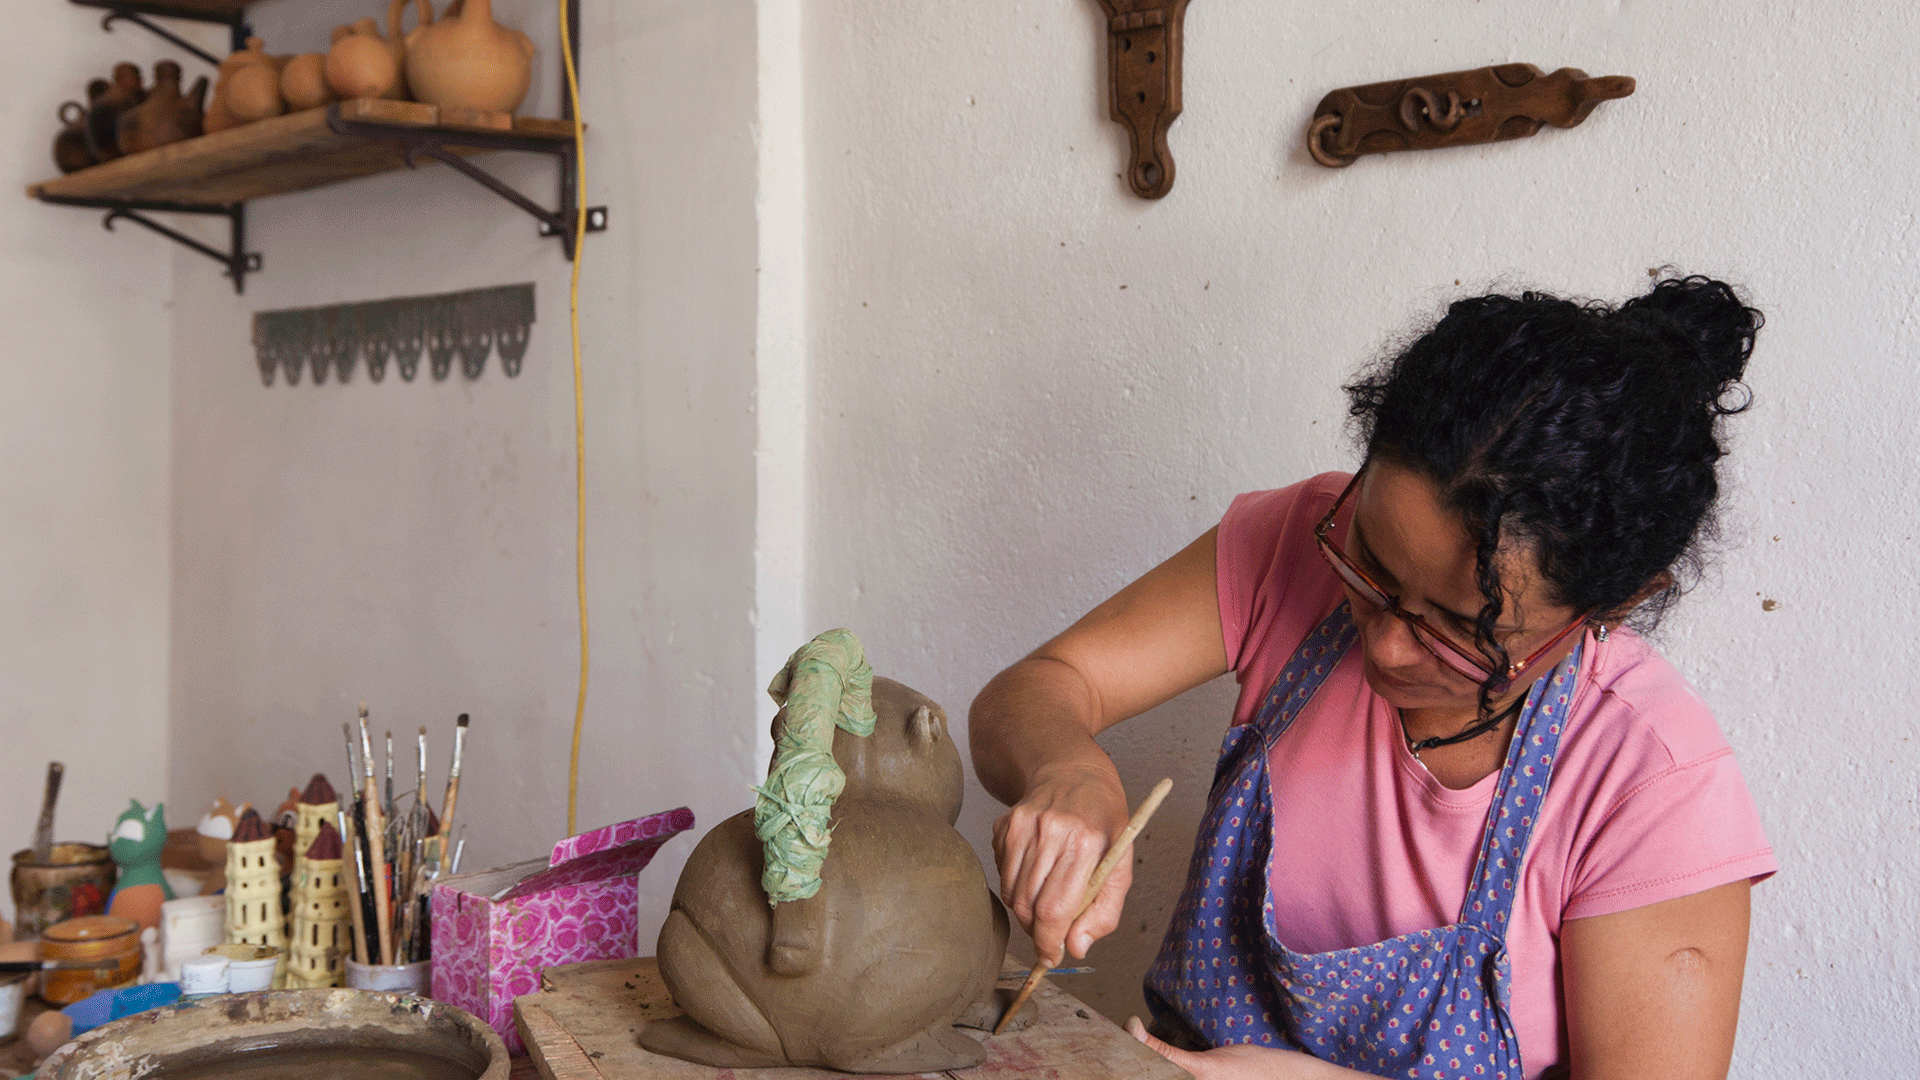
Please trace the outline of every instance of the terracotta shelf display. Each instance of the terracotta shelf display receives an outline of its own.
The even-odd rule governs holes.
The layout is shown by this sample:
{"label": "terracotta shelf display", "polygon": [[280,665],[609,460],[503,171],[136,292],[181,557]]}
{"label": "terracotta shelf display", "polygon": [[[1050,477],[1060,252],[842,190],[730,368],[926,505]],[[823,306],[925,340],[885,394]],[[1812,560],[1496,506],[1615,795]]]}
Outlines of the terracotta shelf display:
{"label": "terracotta shelf display", "polygon": [[[163,202],[214,207],[292,192],[406,167],[418,150],[409,135],[440,136],[454,154],[469,155],[488,149],[486,135],[564,143],[573,137],[571,122],[472,112],[444,119],[436,106],[404,101],[357,99],[325,107],[276,117],[130,155],[27,187],[28,195],[53,202],[73,199]],[[377,133],[340,133],[338,126],[389,128],[396,139],[380,139]]]}

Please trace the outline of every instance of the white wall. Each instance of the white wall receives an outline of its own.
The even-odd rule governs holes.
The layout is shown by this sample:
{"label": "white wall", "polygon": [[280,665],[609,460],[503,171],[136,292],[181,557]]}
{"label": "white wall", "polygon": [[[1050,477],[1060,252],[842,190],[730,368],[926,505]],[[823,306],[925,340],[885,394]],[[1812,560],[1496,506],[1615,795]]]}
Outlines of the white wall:
{"label": "white wall", "polygon": [[[168,661],[168,313],[171,255],[135,224],[101,229],[102,212],[45,205],[22,197],[25,185],[58,175],[50,156],[60,101],[85,98],[85,83],[123,59],[146,70],[168,50],[136,28],[100,33],[100,13],[49,2],[11,8],[0,57],[15,90],[0,100],[7,182],[0,203],[0,316],[11,339],[0,363],[0,618],[0,855],[30,843],[49,759],[68,765],[57,820],[57,839],[102,842],[130,797],[149,805],[168,796],[166,672]],[[12,916],[11,894],[0,900],[0,915]]]}
{"label": "white wall", "polygon": [[[528,217],[448,169],[432,166],[252,204],[249,229],[266,265],[240,298],[195,255],[177,257],[174,340],[173,795],[198,805],[219,794],[273,802],[317,768],[345,787],[340,725],[367,699],[377,731],[431,728],[430,791],[439,792],[455,713],[473,714],[459,813],[469,825],[466,868],[541,855],[563,832],[578,657],[574,587],[573,388],[567,330],[568,264]],[[588,238],[581,293],[587,400],[588,568],[594,659],[580,778],[580,827],[689,804],[704,828],[744,805],[758,773],[761,705],[752,626],[755,576],[756,48],[752,5],[707,0],[669,4],[587,3],[582,31],[589,202],[610,206],[610,231]],[[507,380],[493,360],[479,381],[403,382],[391,367],[384,382],[262,387],[249,343],[251,312],[436,292],[533,280],[539,314],[521,376]],[[313,47],[364,4],[276,3],[255,10],[270,50]],[[542,43],[530,114],[557,114],[551,4],[501,1],[495,12]],[[543,203],[555,195],[555,166],[502,153],[479,159]],[[669,845],[643,879],[643,912],[657,924],[692,838]]]}
{"label": "white wall", "polygon": [[[1915,724],[1903,700],[1916,620],[1906,599],[1920,511],[1910,454],[1919,317],[1913,288],[1916,128],[1881,103],[1914,97],[1915,15],[1853,0],[1811,8],[1780,2],[1377,4],[1204,0],[1187,13],[1185,114],[1170,134],[1178,181],[1163,202],[1136,200],[1121,182],[1126,136],[1106,118],[1104,36],[1094,3],[1013,3],[986,18],[974,8],[825,1],[807,6],[811,364],[809,617],[861,633],[877,670],[915,685],[960,717],[985,679],[1216,521],[1233,494],[1352,464],[1339,383],[1451,298],[1499,284],[1621,299],[1665,264],[1742,283],[1770,318],[1751,371],[1756,408],[1730,423],[1728,545],[1717,572],[1671,619],[1663,643],[1715,707],[1739,755],[1785,869],[1759,890],[1736,1075],[1780,1077],[1909,1071],[1916,1001]],[[1637,77],[1635,97],[1602,105],[1582,128],[1481,148],[1369,158],[1338,172],[1311,163],[1300,136],[1320,95],[1339,86],[1510,61]],[[1139,1009],[1138,981],[1167,921],[1232,693],[1213,684],[1115,731],[1107,741],[1135,795],[1170,773],[1177,792],[1148,833],[1124,928],[1091,954],[1100,974],[1067,983],[1116,1018]],[[962,825],[982,850],[996,807],[975,787]]]}

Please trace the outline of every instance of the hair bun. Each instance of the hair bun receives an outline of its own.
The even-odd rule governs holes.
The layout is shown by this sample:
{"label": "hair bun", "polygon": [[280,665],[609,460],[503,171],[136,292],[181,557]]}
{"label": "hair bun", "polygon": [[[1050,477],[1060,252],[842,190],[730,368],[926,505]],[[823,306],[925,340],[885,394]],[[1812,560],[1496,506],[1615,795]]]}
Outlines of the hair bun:
{"label": "hair bun", "polygon": [[1645,322],[1650,329],[1678,340],[1671,361],[1685,366],[1703,381],[1698,398],[1712,403],[1716,412],[1729,413],[1743,411],[1750,402],[1750,395],[1741,394],[1737,404],[1727,405],[1720,402],[1739,382],[1764,319],[1761,312],[1744,304],[1729,284],[1703,276],[1697,275],[1661,280],[1645,295],[1628,300],[1618,308],[1615,316]]}

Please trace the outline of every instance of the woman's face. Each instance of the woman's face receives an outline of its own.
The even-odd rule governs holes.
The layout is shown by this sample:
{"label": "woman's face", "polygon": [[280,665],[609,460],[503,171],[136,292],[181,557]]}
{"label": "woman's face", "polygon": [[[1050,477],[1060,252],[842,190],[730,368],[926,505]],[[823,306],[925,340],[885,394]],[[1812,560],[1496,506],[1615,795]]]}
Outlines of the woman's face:
{"label": "woman's face", "polygon": [[[1441,504],[1436,487],[1420,474],[1388,458],[1375,458],[1368,466],[1354,497],[1355,506],[1342,546],[1344,552],[1408,611],[1417,614],[1458,643],[1472,644],[1476,617],[1485,603],[1476,579],[1475,541],[1460,518]],[[1347,590],[1363,647],[1363,671],[1373,691],[1400,709],[1477,709],[1479,685],[1438,659],[1416,640],[1408,623]],[[1550,601],[1531,546],[1508,543],[1494,557],[1506,600],[1494,634],[1515,661],[1526,657],[1575,620],[1575,610]],[[1575,633],[1520,676],[1506,698],[1523,693],[1532,680],[1564,658],[1581,636]]]}

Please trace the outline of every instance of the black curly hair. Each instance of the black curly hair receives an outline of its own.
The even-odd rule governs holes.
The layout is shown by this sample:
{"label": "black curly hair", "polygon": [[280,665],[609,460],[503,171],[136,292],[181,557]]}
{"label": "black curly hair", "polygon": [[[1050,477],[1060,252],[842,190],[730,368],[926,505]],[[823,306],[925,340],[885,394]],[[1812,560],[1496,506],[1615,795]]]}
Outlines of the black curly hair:
{"label": "black curly hair", "polygon": [[[1505,669],[1509,657],[1492,635],[1504,598],[1495,557],[1504,541],[1530,546],[1554,601],[1611,622],[1633,610],[1632,624],[1649,629],[1700,571],[1702,544],[1715,535],[1716,463],[1723,455],[1718,420],[1750,407],[1751,395],[1740,381],[1763,318],[1725,283],[1694,275],[1659,281],[1648,293],[1614,307],[1535,293],[1484,296],[1455,302],[1431,331],[1345,388],[1367,458],[1389,458],[1426,476],[1475,537],[1478,583],[1485,602],[1476,620],[1476,642]],[[1498,679],[1489,679],[1481,694],[1483,710]]]}

